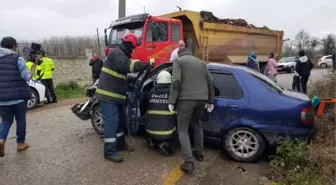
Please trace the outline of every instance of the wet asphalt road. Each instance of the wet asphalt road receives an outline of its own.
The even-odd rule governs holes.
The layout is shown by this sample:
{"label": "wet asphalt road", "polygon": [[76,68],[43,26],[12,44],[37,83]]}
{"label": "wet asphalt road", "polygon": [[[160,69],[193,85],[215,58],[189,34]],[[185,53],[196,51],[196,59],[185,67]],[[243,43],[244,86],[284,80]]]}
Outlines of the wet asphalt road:
{"label": "wet asphalt road", "polygon": [[[255,185],[259,184],[261,174],[265,174],[266,164],[262,162],[258,164],[241,164],[232,162],[222,157],[220,150],[211,148],[206,149],[205,158],[205,162],[196,164],[196,172],[192,175],[185,175],[180,171],[178,167],[182,160],[180,152],[172,157],[167,157],[163,156],[156,151],[151,150],[146,147],[146,143],[144,139],[140,137],[134,138],[136,151],[131,153],[121,152],[125,160],[123,163],[117,164],[104,160],[103,155],[103,141],[100,136],[94,132],[89,121],[81,121],[71,113],[69,104],[58,108],[51,108],[40,111],[38,110],[28,113],[27,128],[27,142],[31,145],[29,149],[22,153],[16,153],[15,132],[15,123],[13,125],[6,144],[6,154],[4,158],[0,158],[0,185],[74,185],[79,184],[96,185],[112,185],[117,184],[134,185],[138,184],[155,185],[163,184],[167,185],[172,184],[198,184],[202,185],[217,184],[226,184],[233,181],[237,184],[246,184]],[[239,166],[248,171],[243,172]]]}
{"label": "wet asphalt road", "polygon": [[[134,138],[134,143],[137,151],[131,153],[121,152],[125,160],[123,163],[117,164],[104,160],[103,155],[103,141],[100,136],[95,133],[91,126],[89,121],[81,121],[70,112],[70,105],[76,102],[70,101],[61,102],[57,105],[49,105],[29,112],[27,120],[27,141],[31,146],[28,150],[22,153],[16,153],[15,132],[15,123],[13,125],[6,144],[6,156],[0,159],[0,185],[74,185],[78,184],[97,185],[112,185],[116,184],[135,185],[139,184],[154,185],[164,184],[165,185],[176,184],[183,185],[187,184],[194,185],[213,185],[222,184],[243,185],[247,184],[252,185],[258,185],[266,179],[263,176],[267,173],[266,166],[266,162],[261,162],[254,164],[235,163],[222,156],[220,149],[207,148],[205,154],[205,161],[202,163],[197,163],[195,173],[191,175],[185,175],[179,170],[178,166],[182,162],[181,153],[177,153],[174,157],[164,157],[156,151],[151,150],[146,147],[146,143],[144,139],[140,137]],[[292,79],[293,74],[279,74],[278,79],[280,84],[285,87],[291,87]],[[312,81],[318,80],[323,78],[323,74],[327,74],[329,70],[314,70],[312,73]]]}

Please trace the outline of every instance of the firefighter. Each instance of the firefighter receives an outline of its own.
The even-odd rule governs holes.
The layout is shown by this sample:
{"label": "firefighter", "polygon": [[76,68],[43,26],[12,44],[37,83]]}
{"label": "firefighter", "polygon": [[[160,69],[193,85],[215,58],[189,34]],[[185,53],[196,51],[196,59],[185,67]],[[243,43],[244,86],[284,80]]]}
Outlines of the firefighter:
{"label": "firefighter", "polygon": [[174,149],[176,142],[177,138],[177,134],[176,129],[177,121],[176,112],[170,112],[168,108],[168,101],[170,85],[172,80],[170,72],[163,71],[158,74],[156,82],[155,81],[154,86],[149,92],[145,98],[145,104],[144,106],[146,110],[145,120],[145,127],[147,135],[149,136],[148,141],[150,148],[156,148],[157,145],[163,153],[168,156],[174,155]]}
{"label": "firefighter", "polygon": [[133,51],[138,45],[138,40],[136,35],[132,33],[127,33],[122,38],[122,44],[119,45],[111,51],[103,65],[96,91],[96,97],[98,98],[104,124],[104,158],[113,162],[122,162],[123,158],[117,153],[117,150],[124,150],[133,151],[133,148],[126,144],[124,136],[124,129],[126,118],[125,111],[125,107],[127,84],[127,73],[138,72],[142,72],[150,67],[150,64],[142,62],[130,61],[131,55]]}
{"label": "firefighter", "polygon": [[[42,61],[41,66],[42,72],[43,74],[41,82],[46,87],[46,91],[45,94],[47,99],[47,103],[57,103],[57,99],[56,94],[54,89],[53,78],[53,71],[55,70],[55,66],[54,61],[50,58],[46,57],[45,52],[43,49],[41,52],[42,56],[41,61]],[[50,99],[51,97],[52,99],[52,100]]]}

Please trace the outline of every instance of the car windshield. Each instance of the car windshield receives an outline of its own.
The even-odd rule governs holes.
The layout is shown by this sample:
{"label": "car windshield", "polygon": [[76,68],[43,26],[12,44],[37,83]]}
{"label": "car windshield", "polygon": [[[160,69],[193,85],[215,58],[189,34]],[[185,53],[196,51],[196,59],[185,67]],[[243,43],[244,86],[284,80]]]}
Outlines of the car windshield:
{"label": "car windshield", "polygon": [[281,59],[277,62],[280,63],[287,63],[295,61],[295,58],[297,57],[286,57]]}
{"label": "car windshield", "polygon": [[257,80],[261,81],[274,90],[280,93],[282,93],[285,89],[272,80],[266,76],[252,69],[244,67],[242,67],[242,68],[256,78],[257,78]]}
{"label": "car windshield", "polygon": [[111,30],[108,41],[108,45],[117,44],[121,44],[122,40],[121,39],[125,34],[130,32],[135,34],[138,37],[139,43],[138,43],[139,45],[142,37],[143,25],[145,24],[142,22],[135,22],[137,23],[132,23],[120,25],[116,27],[113,27]]}

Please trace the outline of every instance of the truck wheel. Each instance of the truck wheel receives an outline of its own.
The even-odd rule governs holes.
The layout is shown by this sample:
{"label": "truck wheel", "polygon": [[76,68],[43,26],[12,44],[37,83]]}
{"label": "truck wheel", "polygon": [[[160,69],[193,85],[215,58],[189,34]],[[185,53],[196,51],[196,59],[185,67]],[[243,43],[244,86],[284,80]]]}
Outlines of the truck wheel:
{"label": "truck wheel", "polygon": [[99,106],[99,104],[95,105],[92,109],[91,123],[96,133],[101,134],[99,135],[103,135],[104,131],[104,125],[102,117],[101,110]]}
{"label": "truck wheel", "polygon": [[27,102],[27,109],[29,110],[33,109],[38,105],[39,99],[38,93],[37,93],[35,89],[31,88],[30,87],[31,95],[31,100],[30,98]]}
{"label": "truck wheel", "polygon": [[264,153],[264,152],[266,148],[266,144],[264,139],[259,133],[252,129],[245,127],[239,127],[231,129],[228,133],[227,133],[223,136],[222,145],[222,147],[231,158],[236,161],[243,162],[254,162],[260,159]]}

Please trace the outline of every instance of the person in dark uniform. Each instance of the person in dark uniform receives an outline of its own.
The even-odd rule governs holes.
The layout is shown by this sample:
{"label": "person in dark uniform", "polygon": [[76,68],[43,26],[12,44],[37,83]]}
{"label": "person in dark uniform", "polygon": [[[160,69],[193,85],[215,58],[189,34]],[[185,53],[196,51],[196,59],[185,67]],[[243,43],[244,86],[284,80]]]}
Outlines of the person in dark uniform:
{"label": "person in dark uniform", "polygon": [[151,64],[142,62],[131,61],[130,59],[133,51],[138,45],[138,39],[136,35],[132,33],[128,33],[122,37],[122,43],[112,50],[108,55],[103,65],[95,95],[99,101],[99,104],[101,109],[102,117],[104,124],[104,158],[114,162],[122,162],[123,158],[117,153],[117,150],[122,150],[133,151],[133,148],[126,144],[124,134],[124,128],[126,119],[125,110],[127,83],[127,73],[138,72],[142,72],[150,67]]}
{"label": "person in dark uniform", "polygon": [[163,71],[158,74],[157,79],[154,83],[154,86],[149,92],[145,98],[144,103],[144,107],[146,111],[145,118],[145,128],[148,138],[149,147],[153,149],[157,147],[162,151],[165,155],[170,156],[174,155],[174,149],[177,143],[177,134],[176,130],[177,122],[176,112],[170,112],[168,108],[168,103],[169,91],[171,83],[171,75],[168,71]]}

